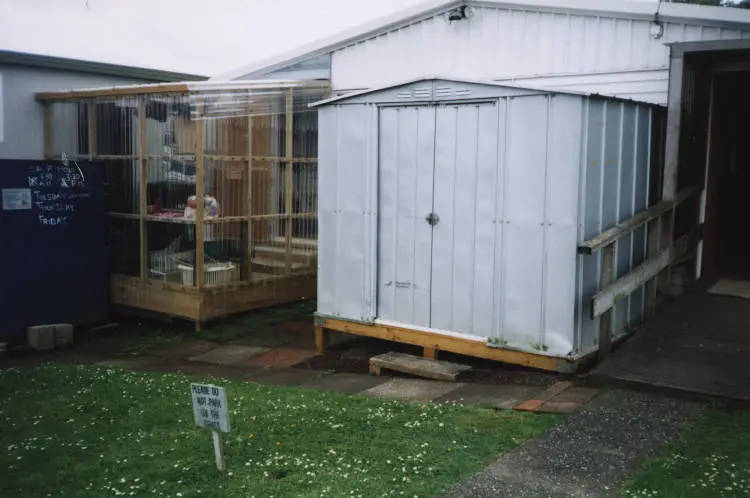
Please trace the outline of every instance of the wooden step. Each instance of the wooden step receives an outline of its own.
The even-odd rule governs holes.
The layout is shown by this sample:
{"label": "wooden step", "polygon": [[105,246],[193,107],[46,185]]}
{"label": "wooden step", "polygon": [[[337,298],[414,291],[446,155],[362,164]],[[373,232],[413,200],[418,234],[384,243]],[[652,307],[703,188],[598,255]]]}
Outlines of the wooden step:
{"label": "wooden step", "polygon": [[471,370],[470,366],[401,353],[391,352],[370,358],[370,372],[380,376],[381,369],[385,369],[405,373],[436,380],[447,381],[455,381],[460,374],[466,371]]}

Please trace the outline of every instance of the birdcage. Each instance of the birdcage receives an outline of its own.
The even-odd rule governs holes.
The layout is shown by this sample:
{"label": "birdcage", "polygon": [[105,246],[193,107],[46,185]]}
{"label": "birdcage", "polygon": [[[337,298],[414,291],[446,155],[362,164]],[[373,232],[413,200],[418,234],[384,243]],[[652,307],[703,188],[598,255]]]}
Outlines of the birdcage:
{"label": "birdcage", "polygon": [[45,155],[50,159],[63,158],[93,161],[105,169],[105,193],[111,261],[111,299],[113,304],[190,319],[197,324],[232,313],[314,297],[317,260],[317,113],[307,105],[330,94],[328,81],[208,81],[76,90],[37,94],[45,109]]}

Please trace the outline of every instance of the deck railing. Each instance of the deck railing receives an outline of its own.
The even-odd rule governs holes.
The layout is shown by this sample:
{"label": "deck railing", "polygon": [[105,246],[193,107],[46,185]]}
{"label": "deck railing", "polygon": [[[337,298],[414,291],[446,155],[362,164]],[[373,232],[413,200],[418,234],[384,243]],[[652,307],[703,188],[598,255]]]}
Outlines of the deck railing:
{"label": "deck railing", "polygon": [[[582,243],[578,248],[578,253],[590,255],[601,251],[603,256],[601,279],[599,290],[592,298],[592,319],[600,319],[599,330],[599,355],[600,359],[609,354],[614,328],[614,308],[617,301],[625,298],[646,284],[646,299],[645,318],[655,314],[658,283],[658,277],[675,262],[687,254],[701,236],[699,225],[675,240],[672,233],[667,233],[664,228],[674,226],[674,218],[677,207],[700,191],[697,187],[691,187],[681,192],[672,200],[663,201],[590,239]],[[623,277],[617,278],[616,257],[617,244],[620,239],[645,225],[647,227],[648,245],[646,260]]]}

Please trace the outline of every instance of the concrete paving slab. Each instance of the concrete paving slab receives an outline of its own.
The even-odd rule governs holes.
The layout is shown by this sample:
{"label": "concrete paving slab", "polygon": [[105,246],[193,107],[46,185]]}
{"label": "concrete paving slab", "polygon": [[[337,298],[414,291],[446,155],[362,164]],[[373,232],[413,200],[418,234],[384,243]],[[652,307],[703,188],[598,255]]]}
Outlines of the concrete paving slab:
{"label": "concrete paving slab", "polygon": [[449,393],[464,385],[461,383],[456,383],[416,379],[394,378],[384,383],[366,390],[360,393],[369,396],[390,399],[396,399],[406,401],[428,401],[436,399]]}
{"label": "concrete paving slab", "polygon": [[676,440],[688,422],[703,413],[705,407],[695,402],[644,393],[613,390],[602,394],[578,412],[569,416],[546,432],[543,436],[503,455],[494,463],[445,495],[454,498],[599,497],[617,496],[619,490],[645,461],[658,455],[666,445]]}
{"label": "concrete paving slab", "polygon": [[160,358],[152,356],[137,356],[130,358],[118,358],[99,361],[94,363],[95,365],[113,368],[117,368],[127,370],[131,370],[135,371],[140,370],[149,365],[160,362]]}
{"label": "concrete paving slab", "polygon": [[239,380],[247,380],[264,372],[263,368],[257,366],[252,368],[240,367],[199,362],[192,362],[186,359],[172,359],[144,366],[142,371],[165,373],[178,373],[186,375],[203,376],[209,376]]}
{"label": "concrete paving slab", "polygon": [[371,388],[389,381],[390,377],[343,373],[334,373],[317,380],[303,384],[302,387],[308,388],[325,390],[345,394],[354,394]]}
{"label": "concrete paving slab", "polygon": [[302,384],[317,380],[327,375],[327,372],[305,369],[298,369],[291,368],[287,369],[268,370],[264,373],[253,377],[249,380],[262,384],[281,386],[298,386]]}
{"label": "concrete paving slab", "polygon": [[519,404],[527,400],[532,399],[545,389],[539,386],[513,385],[466,384],[459,388],[435,400],[437,402],[453,402],[463,404],[475,404],[500,409],[512,409]]}
{"label": "concrete paving slab", "polygon": [[195,339],[186,339],[175,344],[154,349],[149,351],[150,354],[164,358],[185,358],[195,356],[209,351],[217,346],[217,344],[207,341]]}
{"label": "concrete paving slab", "polygon": [[191,361],[210,363],[220,365],[234,365],[267,352],[268,348],[234,345],[222,345],[214,348],[202,354],[187,358]]}
{"label": "concrete paving slab", "polygon": [[272,368],[289,368],[305,361],[318,355],[317,351],[308,349],[286,348],[278,348],[269,350],[263,354],[252,358],[251,363]]}

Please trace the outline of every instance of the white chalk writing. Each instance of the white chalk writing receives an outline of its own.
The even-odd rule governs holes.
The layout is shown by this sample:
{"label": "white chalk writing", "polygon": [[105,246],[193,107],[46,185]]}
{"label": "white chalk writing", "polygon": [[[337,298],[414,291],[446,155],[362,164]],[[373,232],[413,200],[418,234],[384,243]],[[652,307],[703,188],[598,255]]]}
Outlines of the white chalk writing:
{"label": "white chalk writing", "polygon": [[40,225],[54,227],[67,225],[71,215],[78,210],[78,200],[91,197],[91,192],[81,192],[77,189],[85,188],[85,179],[81,170],[76,162],[65,164],[41,164],[33,165],[28,168],[28,185],[31,189],[32,204],[37,212],[37,218]]}

